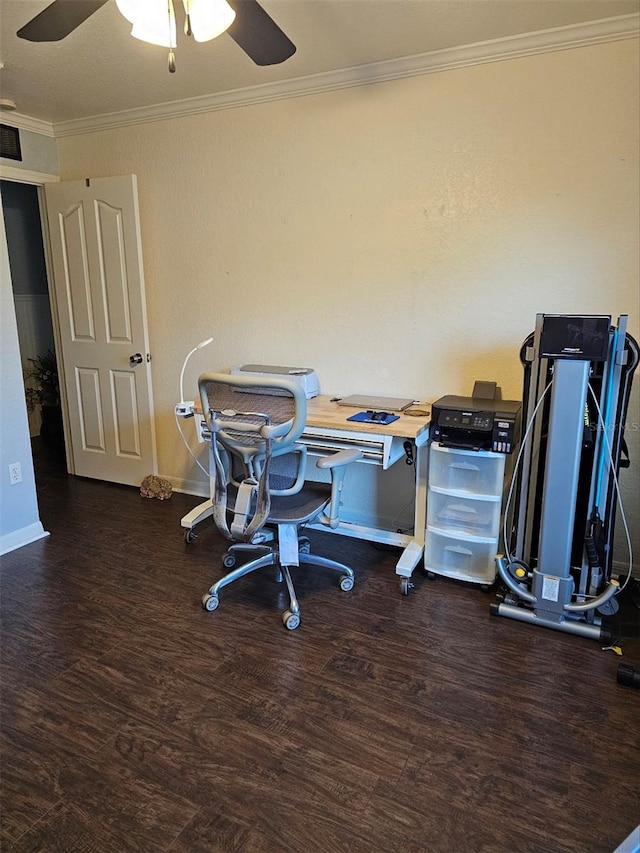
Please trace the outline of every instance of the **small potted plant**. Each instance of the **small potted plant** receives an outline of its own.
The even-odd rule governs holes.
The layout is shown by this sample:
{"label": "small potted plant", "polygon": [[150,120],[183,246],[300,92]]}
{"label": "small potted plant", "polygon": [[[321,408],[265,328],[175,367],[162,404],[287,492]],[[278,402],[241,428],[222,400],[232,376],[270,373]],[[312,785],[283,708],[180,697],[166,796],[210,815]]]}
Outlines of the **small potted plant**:
{"label": "small potted plant", "polygon": [[26,395],[27,408],[32,412],[40,406],[42,415],[42,423],[40,434],[46,443],[59,447],[63,442],[63,434],[59,379],[55,354],[50,349],[46,355],[41,355],[28,359],[32,366],[24,372],[27,383],[25,391]]}

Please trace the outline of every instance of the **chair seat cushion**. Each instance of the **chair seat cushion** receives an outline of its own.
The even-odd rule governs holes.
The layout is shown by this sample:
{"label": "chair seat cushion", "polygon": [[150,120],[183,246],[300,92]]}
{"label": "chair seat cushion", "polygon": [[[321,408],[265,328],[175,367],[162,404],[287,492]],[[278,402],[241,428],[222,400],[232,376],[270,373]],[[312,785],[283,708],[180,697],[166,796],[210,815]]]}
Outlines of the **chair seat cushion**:
{"label": "chair seat cushion", "polygon": [[295,495],[287,496],[271,496],[271,507],[268,518],[268,523],[284,524],[289,523],[304,523],[310,521],[322,512],[329,503],[331,496],[331,484],[306,482],[301,491]]}

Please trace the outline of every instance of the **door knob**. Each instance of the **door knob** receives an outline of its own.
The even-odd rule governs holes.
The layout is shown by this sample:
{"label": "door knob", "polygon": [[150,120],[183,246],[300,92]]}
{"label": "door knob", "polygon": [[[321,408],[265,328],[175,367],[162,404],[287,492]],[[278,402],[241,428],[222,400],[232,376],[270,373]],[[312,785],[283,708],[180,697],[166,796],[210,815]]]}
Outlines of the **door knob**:
{"label": "door knob", "polygon": [[129,360],[130,366],[134,366],[143,362],[143,358],[142,354],[138,353],[133,354],[135,355],[130,356]]}

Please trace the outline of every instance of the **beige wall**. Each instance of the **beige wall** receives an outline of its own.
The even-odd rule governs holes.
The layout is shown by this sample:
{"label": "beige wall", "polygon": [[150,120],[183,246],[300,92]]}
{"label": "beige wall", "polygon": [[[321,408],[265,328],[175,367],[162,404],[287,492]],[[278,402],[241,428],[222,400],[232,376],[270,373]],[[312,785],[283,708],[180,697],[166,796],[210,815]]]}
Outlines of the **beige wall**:
{"label": "beige wall", "polygon": [[[426,76],[59,139],[61,179],[131,173],[138,175],[161,473],[182,480],[203,480],[180,444],[172,415],[183,356],[197,342],[213,334],[216,343],[196,355],[189,370],[192,383],[199,371],[249,362],[315,367],[324,393],[397,393],[430,401],[446,393],[470,393],[474,378],[499,381],[506,397],[521,398],[522,380],[518,352],[538,313],[629,313],[631,334],[639,337],[638,205],[638,41],[631,40],[528,57]],[[626,483],[638,484],[638,396],[629,415],[634,468]],[[627,512],[638,542],[638,503]]]}

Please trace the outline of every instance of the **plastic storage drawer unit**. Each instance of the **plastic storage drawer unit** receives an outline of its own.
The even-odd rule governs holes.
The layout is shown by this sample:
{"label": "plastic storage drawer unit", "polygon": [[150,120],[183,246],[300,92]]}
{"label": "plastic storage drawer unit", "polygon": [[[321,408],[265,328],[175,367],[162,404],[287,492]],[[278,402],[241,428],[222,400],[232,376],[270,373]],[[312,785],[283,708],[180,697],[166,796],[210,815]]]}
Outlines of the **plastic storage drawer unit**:
{"label": "plastic storage drawer unit", "polygon": [[486,495],[470,497],[456,494],[431,486],[429,492],[429,497],[427,513],[427,524],[429,528],[437,528],[450,534],[455,531],[457,535],[488,538],[498,537],[501,513],[501,495]]}
{"label": "plastic storage drawer unit", "polygon": [[489,585],[495,581],[496,539],[468,539],[446,535],[434,530],[427,529],[427,534],[425,553],[425,563],[429,571],[460,580]]}
{"label": "plastic storage drawer unit", "polygon": [[429,473],[429,485],[449,491],[474,495],[502,495],[504,471],[504,454],[487,451],[472,451],[442,447],[437,443],[433,443],[430,450]]}
{"label": "plastic storage drawer unit", "polygon": [[425,569],[430,573],[444,575],[455,579],[487,585],[494,583],[496,573],[495,560],[498,551],[506,457],[501,453],[442,447],[438,442],[432,442],[430,449],[427,500],[427,522],[425,540]]}

